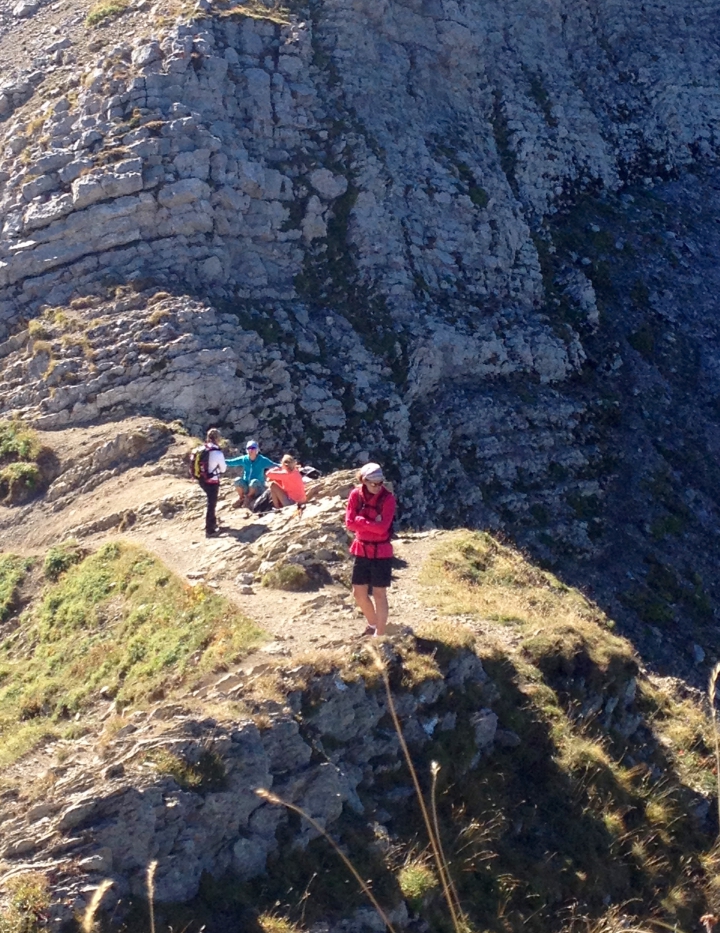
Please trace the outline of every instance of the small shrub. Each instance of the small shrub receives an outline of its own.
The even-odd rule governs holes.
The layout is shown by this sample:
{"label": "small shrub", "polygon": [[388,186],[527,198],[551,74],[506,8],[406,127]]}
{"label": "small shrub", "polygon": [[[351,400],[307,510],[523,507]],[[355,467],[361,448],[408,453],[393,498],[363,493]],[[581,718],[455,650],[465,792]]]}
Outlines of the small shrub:
{"label": "small shrub", "polygon": [[35,340],[45,340],[50,339],[51,335],[47,328],[47,324],[42,321],[37,319],[32,319],[28,325],[28,332],[31,338]]}
{"label": "small shrub", "polygon": [[70,307],[74,310],[80,310],[95,307],[98,302],[97,296],[87,295],[89,296],[83,296],[73,299],[70,303]]}
{"label": "small shrub", "polygon": [[43,570],[44,576],[48,579],[54,582],[67,570],[73,565],[78,563],[85,557],[87,552],[83,551],[75,542],[66,542],[51,548],[48,552],[44,561]]}
{"label": "small shrub", "polygon": [[52,356],[52,345],[49,341],[38,339],[33,342],[32,351],[33,358],[41,354],[47,354],[48,356]]}
{"label": "small shrub", "polygon": [[638,330],[629,335],[628,341],[632,347],[648,361],[652,361],[655,353],[655,334],[650,322],[644,322]]}
{"label": "small shrub", "polygon": [[438,888],[438,878],[426,862],[415,859],[406,863],[398,873],[398,883],[403,895],[414,911],[419,910],[427,899],[433,895]]}
{"label": "small shrub", "polygon": [[162,301],[171,297],[170,293],[163,291],[159,291],[150,297],[147,302],[147,306],[150,307]]}
{"label": "small shrub", "polygon": [[18,421],[0,421],[0,464],[20,460],[30,461],[35,459],[40,450],[40,444],[35,432]]}
{"label": "small shrub", "polygon": [[13,505],[21,504],[29,500],[40,488],[42,481],[42,477],[37,464],[25,462],[15,462],[9,464],[0,470],[0,497],[6,504]]}
{"label": "small shrub", "polygon": [[485,189],[477,185],[471,185],[469,188],[469,196],[474,205],[482,209],[486,208],[489,202],[489,195]]}
{"label": "small shrub", "polygon": [[298,565],[294,564],[283,564],[275,567],[263,576],[262,581],[262,586],[277,589],[293,591],[301,591],[310,587],[312,582],[305,569]]}
{"label": "small shrub", "polygon": [[202,793],[224,790],[226,783],[226,771],[222,760],[218,754],[211,750],[204,750],[196,761],[189,761],[174,754],[165,749],[160,749],[152,757],[152,761],[159,772],[171,776],[182,789]]}
{"label": "small shrub", "polygon": [[35,933],[45,928],[44,915],[50,906],[50,891],[48,882],[45,876],[38,872],[26,872],[12,878],[7,882],[8,906],[0,912],[0,933]]}
{"label": "small shrub", "polygon": [[26,130],[26,135],[28,138],[35,135],[38,130],[42,127],[45,122],[46,117],[45,114],[40,114],[32,119],[27,125]]}
{"label": "small shrub", "polygon": [[629,292],[629,296],[632,302],[637,306],[643,309],[649,308],[650,304],[650,292],[648,286],[642,280],[638,279],[635,282]]}
{"label": "small shrub", "polygon": [[85,20],[85,24],[90,27],[97,25],[107,20],[115,19],[122,15],[127,11],[128,7],[126,0],[105,0],[105,2],[98,3],[91,8]]}

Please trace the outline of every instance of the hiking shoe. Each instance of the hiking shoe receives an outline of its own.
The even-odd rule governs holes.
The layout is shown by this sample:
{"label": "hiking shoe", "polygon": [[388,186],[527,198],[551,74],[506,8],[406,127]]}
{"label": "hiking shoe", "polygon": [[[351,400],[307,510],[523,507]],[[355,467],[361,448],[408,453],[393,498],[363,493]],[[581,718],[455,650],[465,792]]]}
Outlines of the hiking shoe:
{"label": "hiking shoe", "polygon": [[366,629],[357,637],[361,639],[368,637],[374,637],[378,634],[375,626],[367,625]]}
{"label": "hiking shoe", "polygon": [[206,531],[205,536],[207,538],[211,538],[218,537],[220,534],[220,530],[221,529],[217,528],[213,531]]}
{"label": "hiking shoe", "polygon": [[242,508],[244,504],[242,500],[237,499],[231,504],[231,508],[236,509]]}

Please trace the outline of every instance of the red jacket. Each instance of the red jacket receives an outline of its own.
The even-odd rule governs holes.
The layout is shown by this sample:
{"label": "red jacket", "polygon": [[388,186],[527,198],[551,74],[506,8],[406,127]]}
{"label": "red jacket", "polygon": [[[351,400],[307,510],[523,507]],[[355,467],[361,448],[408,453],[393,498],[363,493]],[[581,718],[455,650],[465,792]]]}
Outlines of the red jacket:
{"label": "red jacket", "polygon": [[[347,529],[355,534],[355,539],[350,548],[351,555],[372,558],[390,558],[394,555],[390,538],[390,531],[396,507],[395,496],[384,487],[372,496],[364,485],[353,489],[350,494],[347,505],[345,521]],[[377,514],[382,514],[382,521],[375,521]]]}

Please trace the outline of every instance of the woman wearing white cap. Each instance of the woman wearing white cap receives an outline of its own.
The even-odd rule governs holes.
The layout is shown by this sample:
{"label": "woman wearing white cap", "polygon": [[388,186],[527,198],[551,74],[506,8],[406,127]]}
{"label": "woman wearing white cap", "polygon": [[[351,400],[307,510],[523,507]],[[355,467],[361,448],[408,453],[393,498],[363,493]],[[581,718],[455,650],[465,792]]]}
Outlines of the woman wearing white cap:
{"label": "woman wearing white cap", "polygon": [[351,491],[348,501],[345,520],[346,528],[356,535],[350,549],[355,558],[352,577],[353,595],[367,622],[367,627],[363,634],[368,636],[383,635],[386,628],[388,613],[387,590],[391,582],[391,563],[393,555],[391,540],[391,529],[396,507],[395,497],[384,485],[384,477],[382,469],[378,463],[369,463],[362,467],[357,476],[359,485]]}

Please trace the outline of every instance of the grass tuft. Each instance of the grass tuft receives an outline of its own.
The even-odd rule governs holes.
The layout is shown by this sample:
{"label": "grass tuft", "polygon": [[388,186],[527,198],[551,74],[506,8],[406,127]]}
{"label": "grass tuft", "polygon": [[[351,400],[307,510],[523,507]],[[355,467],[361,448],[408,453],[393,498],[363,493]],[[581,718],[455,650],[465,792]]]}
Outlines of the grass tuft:
{"label": "grass tuft", "polygon": [[51,548],[47,554],[43,566],[44,577],[54,582],[72,566],[80,562],[87,555],[87,551],[79,547],[78,542],[71,541],[62,543]]}
{"label": "grass tuft", "polygon": [[32,461],[38,456],[41,446],[36,433],[19,421],[0,421],[0,463],[18,461]]}
{"label": "grass tuft", "polygon": [[227,783],[227,775],[221,758],[211,749],[204,749],[196,760],[190,761],[176,755],[166,749],[160,749],[152,754],[151,760],[158,772],[171,776],[182,789],[199,793],[204,793],[224,790]]}
{"label": "grass tuft", "polygon": [[1,555],[0,560],[0,623],[10,617],[15,609],[19,588],[32,562],[27,559],[11,555]]}
{"label": "grass tuft", "polygon": [[425,860],[414,858],[404,864],[398,874],[398,884],[403,895],[413,910],[417,912],[429,898],[435,894],[439,887],[439,883],[437,877]]}
{"label": "grass tuft", "polygon": [[95,4],[89,11],[86,17],[85,22],[86,26],[91,27],[95,26],[110,20],[115,19],[126,13],[129,7],[127,0],[101,0],[101,2]]}
{"label": "grass tuft", "polygon": [[281,564],[276,566],[262,577],[262,586],[276,589],[294,591],[302,591],[313,587],[313,582],[304,568],[296,564]]}
{"label": "grass tuft", "polygon": [[58,460],[50,449],[42,446],[36,432],[18,420],[8,421],[0,421],[0,501],[7,505],[21,504],[43,490],[50,479],[56,475],[55,468]]}
{"label": "grass tuft", "polygon": [[28,871],[11,878],[6,884],[7,897],[7,906],[0,911],[0,933],[38,933],[46,927],[45,916],[51,902],[49,882],[43,873]]}
{"label": "grass tuft", "polygon": [[257,923],[262,933],[301,933],[301,927],[287,919],[273,912],[274,913],[263,913],[257,919]]}

